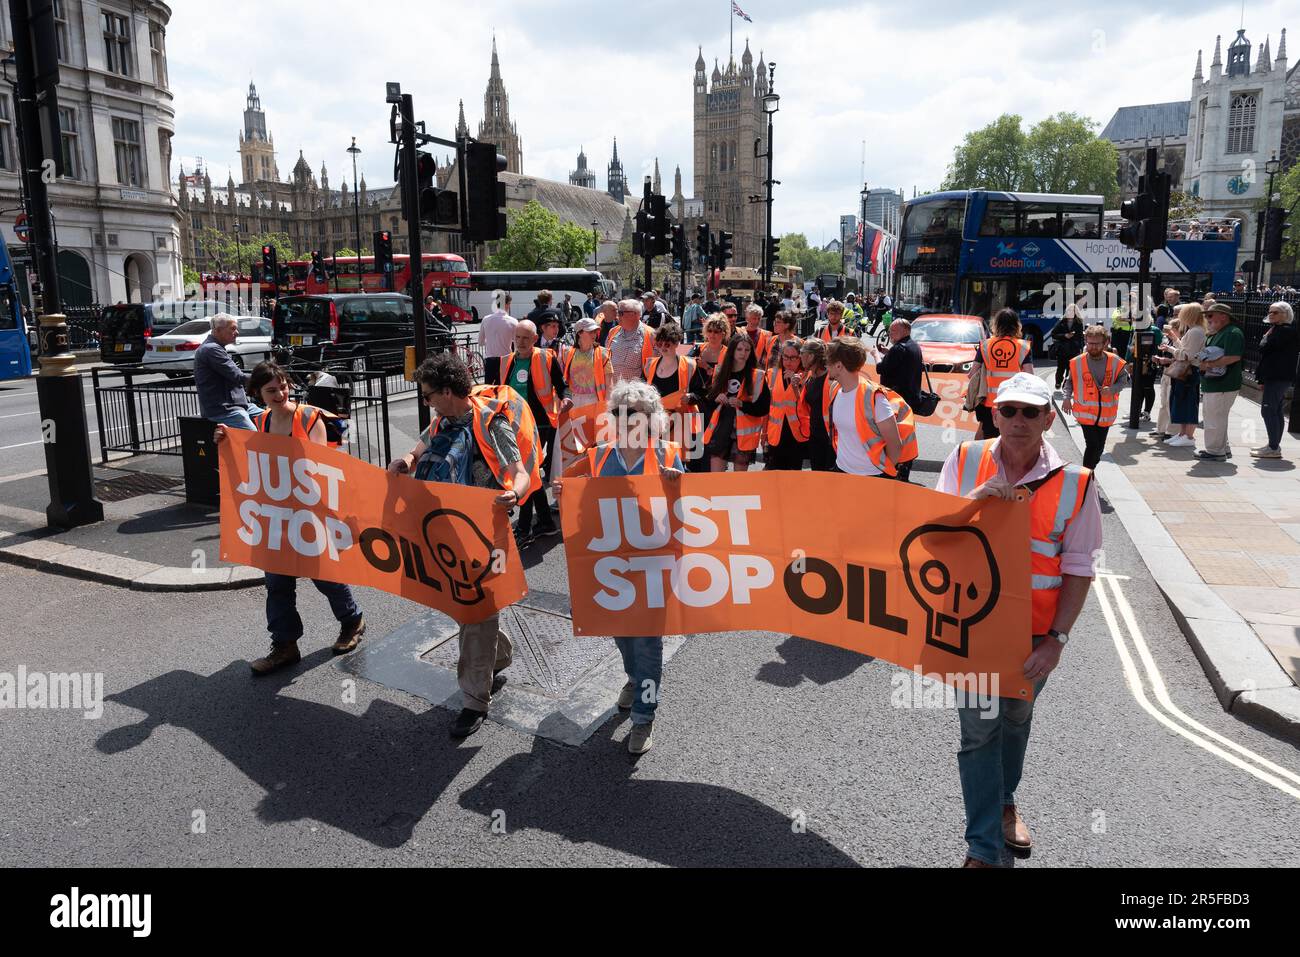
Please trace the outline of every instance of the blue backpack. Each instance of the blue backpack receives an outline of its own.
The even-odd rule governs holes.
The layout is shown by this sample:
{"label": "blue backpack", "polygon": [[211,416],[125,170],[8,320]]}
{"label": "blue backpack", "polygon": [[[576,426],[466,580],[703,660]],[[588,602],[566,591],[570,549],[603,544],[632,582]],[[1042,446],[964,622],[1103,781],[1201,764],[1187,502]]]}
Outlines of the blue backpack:
{"label": "blue backpack", "polygon": [[474,451],[474,439],[469,426],[448,423],[433,436],[417,464],[414,475],[417,480],[465,485],[472,485],[472,466]]}

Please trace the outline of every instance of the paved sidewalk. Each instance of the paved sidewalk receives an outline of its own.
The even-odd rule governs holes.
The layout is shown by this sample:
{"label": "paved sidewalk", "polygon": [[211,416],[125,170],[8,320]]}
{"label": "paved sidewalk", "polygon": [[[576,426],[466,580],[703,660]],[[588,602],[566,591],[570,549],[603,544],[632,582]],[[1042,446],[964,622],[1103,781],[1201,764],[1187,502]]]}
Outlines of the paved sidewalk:
{"label": "paved sidewalk", "polygon": [[[1170,448],[1150,437],[1153,422],[1144,421],[1136,434],[1125,428],[1126,416],[1111,429],[1097,478],[1109,504],[1120,517],[1176,615],[1225,708],[1297,740],[1300,734],[1300,548],[1300,439],[1284,432],[1282,460],[1254,460],[1249,450],[1266,442],[1258,403],[1242,396],[1234,403],[1228,434],[1233,456],[1226,463],[1199,460],[1193,448]],[[1066,416],[1072,437],[1082,447],[1081,435],[1074,421]],[[1128,410],[1128,391],[1121,399],[1121,410]]]}

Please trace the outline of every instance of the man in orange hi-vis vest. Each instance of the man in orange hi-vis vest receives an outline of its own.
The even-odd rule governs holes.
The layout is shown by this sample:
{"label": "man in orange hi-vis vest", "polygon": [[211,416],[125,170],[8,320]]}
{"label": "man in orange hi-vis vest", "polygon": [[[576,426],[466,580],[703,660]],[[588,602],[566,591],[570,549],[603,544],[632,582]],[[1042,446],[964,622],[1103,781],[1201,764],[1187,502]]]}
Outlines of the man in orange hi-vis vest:
{"label": "man in orange hi-vis vest", "polygon": [[1003,846],[1023,853],[1031,849],[1031,836],[1014,800],[1021,777],[1034,708],[1047,677],[1057,665],[1086,598],[1094,573],[1094,561],[1102,546],[1101,515],[1090,469],[1064,462],[1045,438],[1054,420],[1050,386],[1031,373],[1017,373],[1003,383],[994,399],[1001,434],[998,439],[964,442],[947,457],[936,490],[972,499],[1029,497],[1033,650],[1024,663],[1024,676],[1035,683],[1033,701],[997,696],[996,690],[984,699],[959,692],[961,740],[958,765],[966,813],[967,867],[1001,866]]}
{"label": "man in orange hi-vis vest", "polygon": [[1129,372],[1123,359],[1107,349],[1108,337],[1103,325],[1093,325],[1084,330],[1085,351],[1069,361],[1066,380],[1063,385],[1064,397],[1062,411],[1074,417],[1081,427],[1085,441],[1083,463],[1086,468],[1095,468],[1103,454],[1108,431],[1118,417],[1120,392],[1129,380]]}

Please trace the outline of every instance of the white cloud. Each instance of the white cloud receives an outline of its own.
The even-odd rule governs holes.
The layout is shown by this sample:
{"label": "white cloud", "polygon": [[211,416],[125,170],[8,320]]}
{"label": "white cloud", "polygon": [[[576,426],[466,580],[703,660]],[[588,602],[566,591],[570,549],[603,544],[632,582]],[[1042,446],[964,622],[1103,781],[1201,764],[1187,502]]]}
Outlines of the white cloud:
{"label": "white cloud", "polygon": [[[219,15],[199,0],[176,0],[168,38],[177,114],[176,155],[203,156],[222,185],[227,165],[234,167],[248,81],[255,80],[276,143],[281,176],[287,176],[301,148],[315,172],[326,162],[334,186],[350,175],[349,143],[354,135],[363,150],[360,167],[373,187],[393,182],[384,81],[399,80],[433,133],[451,137],[460,98],[473,131],[481,118],[494,29],[512,115],[523,141],[526,173],[564,180],[583,145],[601,187],[614,136],[634,189],[658,156],[666,191],[671,191],[673,168],[681,164],[686,194],[692,195],[692,72],[699,44],[711,73],[715,56],[726,66],[728,22],[722,0],[706,10],[685,0],[647,4],[527,0],[498,0],[450,6],[398,0],[365,6],[333,0],[273,3],[226,0]],[[872,186],[935,187],[962,136],[1005,112],[1021,113],[1028,123],[1060,110],[1080,112],[1104,125],[1118,106],[1188,98],[1197,48],[1204,48],[1207,69],[1216,33],[1230,41],[1242,11],[1235,3],[1165,3],[1152,15],[1124,0],[991,10],[952,2],[834,4],[750,0],[742,5],[755,22],[735,21],[737,60],[748,36],[753,53],[776,61],[781,107],[776,119],[776,230],[831,236],[841,214],[855,209],[861,184],[862,142],[866,141],[865,177]],[[1286,26],[1281,0],[1248,9],[1248,36],[1256,44]]]}

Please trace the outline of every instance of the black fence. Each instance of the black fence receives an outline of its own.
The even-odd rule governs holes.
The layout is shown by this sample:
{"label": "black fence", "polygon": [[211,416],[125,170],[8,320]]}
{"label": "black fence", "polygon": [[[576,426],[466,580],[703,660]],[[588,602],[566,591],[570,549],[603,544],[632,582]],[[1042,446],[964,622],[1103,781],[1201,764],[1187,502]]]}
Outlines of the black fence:
{"label": "black fence", "polygon": [[1253,380],[1254,372],[1260,357],[1260,342],[1267,328],[1268,307],[1274,302],[1283,301],[1289,302],[1295,310],[1300,310],[1300,296],[1290,295],[1245,294],[1241,295],[1215,294],[1216,301],[1229,306],[1237,323],[1242,326],[1246,340],[1246,349],[1243,361],[1245,377]]}

